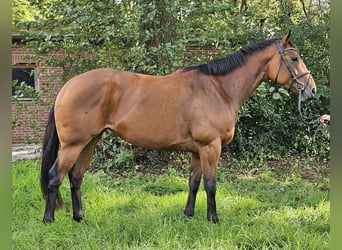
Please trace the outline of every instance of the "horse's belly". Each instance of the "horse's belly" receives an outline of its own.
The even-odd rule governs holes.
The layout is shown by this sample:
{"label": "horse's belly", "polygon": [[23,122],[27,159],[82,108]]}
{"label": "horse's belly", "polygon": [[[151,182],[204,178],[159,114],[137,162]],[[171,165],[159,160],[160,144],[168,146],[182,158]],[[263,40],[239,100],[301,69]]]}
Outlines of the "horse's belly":
{"label": "horse's belly", "polygon": [[189,151],[193,150],[194,146],[190,135],[186,131],[184,127],[170,121],[168,123],[160,119],[145,118],[143,119],[125,119],[116,123],[116,124],[110,128],[120,137],[131,144],[149,149],[170,150],[180,150]]}

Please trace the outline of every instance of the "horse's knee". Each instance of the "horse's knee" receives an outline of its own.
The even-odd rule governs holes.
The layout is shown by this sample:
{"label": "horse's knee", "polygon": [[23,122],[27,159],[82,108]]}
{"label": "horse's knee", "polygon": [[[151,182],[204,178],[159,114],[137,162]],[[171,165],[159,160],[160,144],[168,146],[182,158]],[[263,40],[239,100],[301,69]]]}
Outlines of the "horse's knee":
{"label": "horse's knee", "polygon": [[195,180],[191,182],[190,185],[190,190],[193,192],[197,192],[199,188],[200,182],[200,180]]}
{"label": "horse's knee", "polygon": [[201,179],[200,181],[200,179],[196,179],[194,180],[190,180],[190,186],[189,184],[190,190],[191,192],[196,193],[197,193],[197,192],[199,188]]}
{"label": "horse's knee", "polygon": [[216,179],[214,178],[209,180],[205,179],[204,181],[204,185],[205,191],[206,191],[208,195],[213,196],[215,196],[216,192]]}

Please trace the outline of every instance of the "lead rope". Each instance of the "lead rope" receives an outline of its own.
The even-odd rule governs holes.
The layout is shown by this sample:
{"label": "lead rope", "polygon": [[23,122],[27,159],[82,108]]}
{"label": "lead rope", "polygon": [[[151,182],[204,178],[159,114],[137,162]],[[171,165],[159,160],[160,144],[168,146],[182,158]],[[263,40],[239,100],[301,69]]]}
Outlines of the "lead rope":
{"label": "lead rope", "polygon": [[[313,116],[309,118],[302,113],[301,101],[302,97],[302,90],[304,89],[299,89],[298,102],[298,110],[301,118],[304,123],[307,124],[307,131],[312,140],[311,144],[312,143],[314,143],[317,133],[325,128],[329,129],[328,125],[324,123],[321,123],[319,119],[320,119],[320,115]],[[312,133],[311,128],[311,126],[313,131]]]}
{"label": "lead rope", "polygon": [[309,125],[310,124],[312,124],[316,122],[319,122],[319,118],[320,116],[315,115],[317,116],[308,117],[304,115],[303,116],[301,104],[302,96],[303,89],[301,88],[299,88],[298,91],[299,95],[298,96],[298,110],[301,118],[305,123]]}

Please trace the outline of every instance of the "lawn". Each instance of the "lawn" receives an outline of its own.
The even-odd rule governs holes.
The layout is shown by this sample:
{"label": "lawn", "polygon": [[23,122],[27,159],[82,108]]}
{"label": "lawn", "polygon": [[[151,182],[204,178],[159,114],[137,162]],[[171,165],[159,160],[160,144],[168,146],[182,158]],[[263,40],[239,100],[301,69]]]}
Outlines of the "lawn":
{"label": "lawn", "polygon": [[330,211],[329,192],[327,186],[321,179],[307,178],[293,170],[281,175],[271,167],[267,166],[256,171],[230,171],[220,172],[218,176],[217,197],[217,208],[220,221],[219,226],[206,221],[206,198],[202,183],[198,196],[195,215],[191,220],[183,215],[188,189],[186,177],[174,171],[169,171],[162,175],[144,174],[136,174],[130,177],[112,177],[100,171],[86,174],[82,187],[85,220],[79,223],[72,220],[71,203],[68,180],[63,181],[61,191],[66,206],[56,212],[54,224],[42,224],[44,205],[39,184],[39,161],[25,160],[13,164],[13,207],[12,240],[13,249],[181,249],[329,249]]}

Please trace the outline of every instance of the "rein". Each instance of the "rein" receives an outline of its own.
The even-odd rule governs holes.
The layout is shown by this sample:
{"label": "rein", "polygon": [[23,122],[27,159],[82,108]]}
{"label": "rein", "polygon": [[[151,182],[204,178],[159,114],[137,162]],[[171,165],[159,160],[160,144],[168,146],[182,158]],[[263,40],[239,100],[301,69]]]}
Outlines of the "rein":
{"label": "rein", "polygon": [[317,122],[319,123],[319,119],[320,115],[317,115],[310,117],[303,115],[302,111],[300,110],[302,110],[301,103],[302,96],[302,92],[300,89],[298,96],[298,105],[297,105],[300,116],[303,122],[304,122],[309,125],[312,124],[313,124]]}

